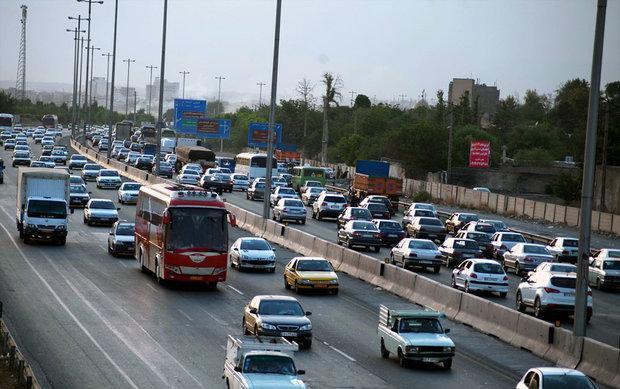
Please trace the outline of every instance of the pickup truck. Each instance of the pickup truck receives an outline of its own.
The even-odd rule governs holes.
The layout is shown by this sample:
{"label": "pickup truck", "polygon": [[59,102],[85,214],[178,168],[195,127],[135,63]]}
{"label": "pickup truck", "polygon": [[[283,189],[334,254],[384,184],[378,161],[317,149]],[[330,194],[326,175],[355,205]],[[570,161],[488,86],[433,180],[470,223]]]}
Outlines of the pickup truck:
{"label": "pickup truck", "polygon": [[222,377],[225,381],[226,387],[230,389],[258,389],[281,388],[302,389],[306,388],[304,382],[297,377],[306,373],[302,370],[297,370],[292,357],[293,353],[298,350],[298,345],[281,337],[250,336],[246,335],[237,337],[228,334],[226,357],[224,365],[224,373]]}
{"label": "pickup truck", "polygon": [[452,360],[455,354],[455,346],[453,341],[445,334],[449,333],[449,329],[443,329],[439,319],[445,315],[437,311],[425,308],[397,305],[391,306],[381,305],[379,313],[378,338],[380,345],[381,356],[387,360],[392,353],[397,356],[401,367],[406,367],[410,361],[433,363],[441,363],[444,369],[449,370],[452,365]]}

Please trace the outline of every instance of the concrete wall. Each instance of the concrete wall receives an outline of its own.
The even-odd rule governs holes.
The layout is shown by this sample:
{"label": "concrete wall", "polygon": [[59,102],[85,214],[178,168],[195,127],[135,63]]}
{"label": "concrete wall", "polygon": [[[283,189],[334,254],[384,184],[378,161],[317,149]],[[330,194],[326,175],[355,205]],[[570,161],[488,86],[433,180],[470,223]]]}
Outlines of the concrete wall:
{"label": "concrete wall", "polygon": [[[605,183],[605,211],[616,214],[620,214],[620,166],[608,166],[607,169]],[[600,165],[596,168],[594,199],[595,209],[599,207],[601,200],[601,193],[602,169]]]}

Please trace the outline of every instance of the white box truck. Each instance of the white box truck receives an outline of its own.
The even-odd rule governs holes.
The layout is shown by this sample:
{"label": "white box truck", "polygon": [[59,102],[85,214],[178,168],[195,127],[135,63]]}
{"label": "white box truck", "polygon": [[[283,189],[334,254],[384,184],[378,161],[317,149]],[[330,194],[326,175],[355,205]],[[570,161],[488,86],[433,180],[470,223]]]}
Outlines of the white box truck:
{"label": "white box truck", "polygon": [[25,243],[29,243],[32,239],[53,241],[65,245],[68,228],[68,216],[70,212],[69,206],[70,196],[70,175],[65,170],[38,168],[20,168],[18,172],[17,193],[17,209],[16,222],[20,237]]}
{"label": "white box truck", "polygon": [[228,337],[226,357],[223,376],[227,388],[234,389],[262,389],[281,388],[302,389],[307,387],[298,376],[306,373],[302,370],[297,370],[292,357],[294,352],[298,350],[298,345],[280,337],[260,337],[244,335],[236,337],[229,335]]}

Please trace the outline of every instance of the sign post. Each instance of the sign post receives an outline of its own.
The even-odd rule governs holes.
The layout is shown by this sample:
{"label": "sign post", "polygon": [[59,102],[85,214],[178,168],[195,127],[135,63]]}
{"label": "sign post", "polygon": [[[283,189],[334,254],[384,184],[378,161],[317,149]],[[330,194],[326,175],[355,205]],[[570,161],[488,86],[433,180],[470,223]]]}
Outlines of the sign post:
{"label": "sign post", "polygon": [[490,154],[491,147],[489,141],[471,141],[470,147],[469,164],[469,168],[489,168]]}

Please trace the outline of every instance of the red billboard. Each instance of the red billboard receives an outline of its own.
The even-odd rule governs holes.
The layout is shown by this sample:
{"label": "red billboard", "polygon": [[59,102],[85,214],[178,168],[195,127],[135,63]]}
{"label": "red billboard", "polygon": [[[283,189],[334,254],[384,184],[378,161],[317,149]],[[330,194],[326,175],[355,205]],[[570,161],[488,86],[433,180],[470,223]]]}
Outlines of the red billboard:
{"label": "red billboard", "polygon": [[490,159],[490,141],[471,141],[470,145],[469,166],[471,168],[488,168]]}

